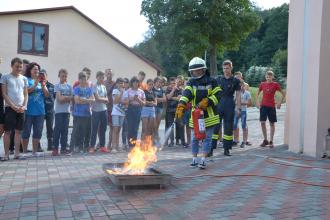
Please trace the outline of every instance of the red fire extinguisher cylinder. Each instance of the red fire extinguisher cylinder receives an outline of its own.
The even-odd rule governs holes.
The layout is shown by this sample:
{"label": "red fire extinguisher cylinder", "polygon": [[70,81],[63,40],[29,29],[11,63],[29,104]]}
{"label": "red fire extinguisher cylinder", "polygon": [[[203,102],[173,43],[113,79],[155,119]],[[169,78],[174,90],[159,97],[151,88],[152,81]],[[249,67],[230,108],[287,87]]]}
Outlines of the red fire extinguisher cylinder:
{"label": "red fire extinguisher cylinder", "polygon": [[193,110],[192,114],[194,129],[194,133],[195,137],[197,140],[201,140],[206,138],[206,132],[205,123],[204,114],[203,110],[197,108]]}

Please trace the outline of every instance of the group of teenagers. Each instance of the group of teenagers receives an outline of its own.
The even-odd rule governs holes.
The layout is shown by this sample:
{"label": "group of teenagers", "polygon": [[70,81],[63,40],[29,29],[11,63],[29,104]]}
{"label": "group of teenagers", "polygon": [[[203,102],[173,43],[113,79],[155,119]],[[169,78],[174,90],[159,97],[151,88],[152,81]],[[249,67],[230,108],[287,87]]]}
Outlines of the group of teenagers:
{"label": "group of teenagers", "polygon": [[[55,83],[48,81],[47,71],[35,62],[13,58],[11,62],[11,73],[1,76],[0,111],[0,135],[3,135],[4,155],[0,160],[5,161],[9,160],[9,155],[14,154],[13,159],[25,159],[26,153],[32,153],[32,156],[39,156],[38,152],[44,151],[40,145],[44,124],[46,124],[48,145],[47,150],[52,152],[52,156],[65,155],[70,155],[74,152],[84,152],[93,153],[97,151],[105,153],[126,150],[134,146],[136,140],[141,138],[143,140],[148,136],[153,136],[154,144],[160,145],[158,130],[165,107],[167,120],[174,120],[175,113],[179,98],[179,93],[184,85],[184,77],[170,78],[171,85],[164,90],[167,81],[165,77],[157,77],[144,82],[146,74],[142,71],[130,79],[120,77],[113,81],[113,73],[111,69],[96,72],[96,83],[92,82],[90,78],[92,74],[90,69],[86,67],[79,72],[77,79],[72,85],[67,81],[69,72],[65,69],[60,69],[58,73],[59,82]],[[32,129],[32,151],[27,149]],[[142,124],[141,137],[137,138],[141,120]],[[106,145],[106,139],[107,126],[109,126],[109,139]],[[70,141],[68,137],[70,127],[72,128]],[[169,146],[173,146],[174,134]],[[120,132],[122,145],[120,147]]]}
{"label": "group of teenagers", "polygon": [[[246,109],[251,103],[251,96],[240,72],[232,74],[232,64],[230,60],[223,61],[223,75],[215,78],[211,77],[203,59],[196,57],[189,62],[189,79],[185,81],[184,76],[173,77],[168,80],[164,77],[158,77],[144,81],[146,74],[142,71],[130,79],[124,78],[118,78],[114,82],[111,68],[96,72],[96,83],[91,83],[91,70],[85,66],[78,74],[78,80],[71,84],[67,82],[69,72],[65,69],[60,69],[58,73],[59,82],[53,84],[48,81],[46,69],[41,69],[39,63],[13,58],[11,62],[11,73],[1,76],[0,117],[0,134],[3,134],[4,156],[0,159],[4,161],[9,160],[9,155],[12,151],[14,159],[25,159],[20,152],[27,153],[30,135],[32,129],[32,155],[36,157],[41,149],[40,142],[44,125],[46,121],[48,146],[47,150],[52,151],[52,156],[69,155],[73,152],[84,152],[93,153],[97,151],[105,153],[131,149],[138,139],[144,140],[151,136],[155,145],[161,147],[159,129],[161,119],[165,117],[165,131],[171,129],[170,135],[165,142],[165,146],[171,147],[180,144],[185,147],[191,147],[193,158],[191,166],[205,169],[206,165],[205,158],[213,155],[213,151],[217,146],[219,140],[223,142],[224,156],[230,156],[230,148],[238,143],[238,122],[240,118],[243,132],[243,140],[240,146],[249,145],[248,139],[248,129],[246,123],[247,114]],[[266,74],[266,82],[261,82],[257,96],[257,105],[260,109],[260,118],[264,139],[262,146],[273,147],[273,138],[275,130],[276,112],[274,96],[276,91],[281,91],[282,99],[277,105],[277,109],[281,106],[284,96],[279,84],[273,81],[274,73],[269,70]],[[193,121],[191,115],[196,108],[203,110],[206,130],[206,138],[201,141],[195,138]],[[269,142],[267,138],[266,121],[268,117],[271,129]],[[73,117],[70,143],[68,137],[71,114]],[[108,124],[109,126],[109,139],[107,145],[105,140]],[[262,91],[264,96],[260,105],[258,97]],[[142,123],[141,137],[137,137],[141,121]],[[202,157],[197,157],[200,146],[202,150]],[[120,132],[122,145],[120,146]],[[173,129],[175,123],[175,136]]]}

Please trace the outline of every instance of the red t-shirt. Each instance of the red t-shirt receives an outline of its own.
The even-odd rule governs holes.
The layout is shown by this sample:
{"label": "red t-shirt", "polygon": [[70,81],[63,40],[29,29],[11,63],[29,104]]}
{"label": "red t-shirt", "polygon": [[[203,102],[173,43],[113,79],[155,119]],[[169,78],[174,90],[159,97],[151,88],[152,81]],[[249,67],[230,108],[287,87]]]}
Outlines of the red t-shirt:
{"label": "red t-shirt", "polygon": [[147,84],[143,82],[141,82],[139,88],[144,91],[148,89],[147,86]]}
{"label": "red t-shirt", "polygon": [[279,83],[275,82],[268,83],[266,82],[262,82],[259,87],[259,92],[263,91],[263,96],[261,105],[264,106],[271,107],[275,107],[275,95],[276,91],[280,91],[281,89]]}

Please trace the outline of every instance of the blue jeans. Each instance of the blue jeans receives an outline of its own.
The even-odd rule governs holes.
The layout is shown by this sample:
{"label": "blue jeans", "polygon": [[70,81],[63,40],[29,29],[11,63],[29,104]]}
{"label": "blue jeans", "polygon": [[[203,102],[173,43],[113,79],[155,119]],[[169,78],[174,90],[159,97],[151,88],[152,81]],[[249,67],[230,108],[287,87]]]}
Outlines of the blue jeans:
{"label": "blue jeans", "polygon": [[43,127],[44,121],[45,116],[43,115],[34,116],[30,115],[26,115],[26,117],[24,123],[23,131],[22,136],[23,139],[28,139],[30,136],[32,126],[33,128],[33,136],[32,134],[33,139],[41,139]]}
{"label": "blue jeans", "polygon": [[247,116],[247,112],[245,111],[241,111],[240,113],[240,117],[237,117],[237,114],[235,110],[234,123],[233,130],[236,130],[238,127],[239,118],[241,118],[241,123],[242,129],[245,129],[247,127],[246,122]]}
{"label": "blue jeans", "polygon": [[92,129],[91,134],[90,147],[95,147],[97,134],[98,132],[99,140],[100,147],[104,147],[105,145],[105,135],[107,127],[108,117],[108,112],[106,111],[97,112],[93,111],[92,114]]}
{"label": "blue jeans", "polygon": [[142,107],[129,105],[127,111],[127,117],[128,135],[129,145],[131,146],[135,145],[131,143],[131,139],[133,141],[137,140],[137,136],[140,122],[141,114]]}
{"label": "blue jeans", "polygon": [[56,113],[55,116],[55,123],[53,135],[53,145],[56,150],[58,150],[59,144],[60,142],[61,146],[61,151],[62,151],[66,150],[67,146],[68,134],[68,130],[70,118],[70,113]]}
{"label": "blue jeans", "polygon": [[[202,151],[204,154],[208,154],[210,152],[212,143],[212,137],[214,130],[214,126],[211,126],[206,128],[206,137],[203,142],[202,145]],[[194,133],[194,129],[192,129],[192,153],[193,155],[198,154],[199,150],[199,140],[196,139]]]}

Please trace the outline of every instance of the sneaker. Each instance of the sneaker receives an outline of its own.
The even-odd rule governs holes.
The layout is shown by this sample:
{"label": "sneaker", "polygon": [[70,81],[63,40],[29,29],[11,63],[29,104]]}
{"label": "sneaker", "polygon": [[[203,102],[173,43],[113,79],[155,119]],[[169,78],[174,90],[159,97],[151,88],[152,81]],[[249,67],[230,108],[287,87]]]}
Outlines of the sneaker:
{"label": "sneaker", "polygon": [[88,153],[95,153],[95,149],[92,147],[90,147],[88,151]]}
{"label": "sneaker", "polygon": [[12,158],[15,160],[23,160],[27,158],[23,157],[22,157],[19,155],[15,156]]}
{"label": "sneaker", "polygon": [[54,149],[52,152],[52,156],[59,156],[59,154],[58,149]]}
{"label": "sneaker", "polygon": [[265,147],[269,144],[268,140],[264,140],[262,143],[261,145],[260,143],[260,147]]}
{"label": "sneaker", "polygon": [[194,161],[190,164],[191,165],[189,166],[194,168],[198,166],[198,163]]}
{"label": "sneaker", "polygon": [[39,152],[33,152],[32,155],[32,157],[40,157],[44,155]]}
{"label": "sneaker", "polygon": [[198,167],[201,169],[205,169],[206,167],[206,163],[204,162],[200,163],[199,162]]}
{"label": "sneaker", "polygon": [[274,141],[270,141],[269,143],[269,147],[272,148],[274,147],[273,142]]}
{"label": "sneaker", "polygon": [[112,148],[111,153],[118,153],[118,150],[117,149],[113,149]]}
{"label": "sneaker", "polygon": [[66,149],[64,151],[60,151],[62,152],[60,153],[66,156],[71,156],[72,154],[72,152],[70,150]]}
{"label": "sneaker", "polygon": [[10,160],[9,156],[3,156],[5,157],[0,157],[0,161],[4,162],[5,161],[9,161]]}
{"label": "sneaker", "polygon": [[233,141],[232,144],[232,146],[235,146],[239,143],[237,141]]}
{"label": "sneaker", "polygon": [[243,141],[240,146],[240,148],[244,148],[245,147],[245,143]]}
{"label": "sneaker", "polygon": [[171,143],[167,146],[170,147],[174,147],[174,143]]}
{"label": "sneaker", "polygon": [[107,147],[100,147],[100,150],[99,151],[103,153],[109,153],[110,152]]}
{"label": "sneaker", "polygon": [[245,145],[249,146],[253,146],[251,145],[253,144],[247,141],[246,143],[245,141]]}

